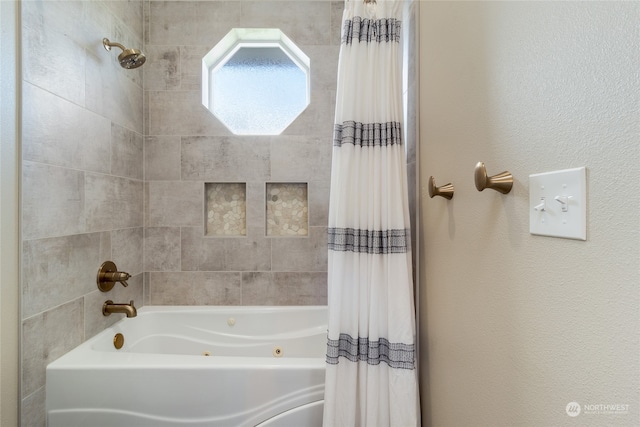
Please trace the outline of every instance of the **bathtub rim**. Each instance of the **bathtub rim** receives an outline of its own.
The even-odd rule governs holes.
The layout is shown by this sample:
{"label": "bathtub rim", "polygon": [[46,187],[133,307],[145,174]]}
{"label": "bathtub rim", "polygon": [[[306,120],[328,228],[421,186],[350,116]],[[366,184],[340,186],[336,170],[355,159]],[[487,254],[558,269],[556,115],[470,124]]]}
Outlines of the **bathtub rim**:
{"label": "bathtub rim", "polygon": [[[325,356],[314,358],[282,357],[213,356],[124,352],[107,352],[92,348],[96,342],[120,332],[125,322],[135,320],[124,317],[47,365],[46,370],[73,369],[154,369],[162,368],[199,369],[206,367],[222,367],[226,369],[244,368],[258,364],[266,369],[298,369],[302,368],[317,369],[324,369],[326,364]],[[152,305],[141,307],[138,311],[138,317],[144,317],[159,313],[169,313],[173,314],[188,313],[201,313],[214,312],[220,314],[263,313],[313,311],[326,311],[328,307],[323,305],[307,306],[165,306]]]}

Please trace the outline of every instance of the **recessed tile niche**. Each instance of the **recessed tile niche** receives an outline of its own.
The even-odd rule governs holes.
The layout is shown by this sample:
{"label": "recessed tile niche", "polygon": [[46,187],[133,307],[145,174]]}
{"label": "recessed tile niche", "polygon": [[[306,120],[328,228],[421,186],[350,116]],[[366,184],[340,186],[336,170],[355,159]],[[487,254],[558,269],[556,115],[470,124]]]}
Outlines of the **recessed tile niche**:
{"label": "recessed tile niche", "polygon": [[246,183],[205,183],[206,205],[206,236],[246,236]]}
{"label": "recessed tile niche", "polygon": [[266,188],[266,232],[267,236],[308,236],[308,210],[307,183],[267,183]]}

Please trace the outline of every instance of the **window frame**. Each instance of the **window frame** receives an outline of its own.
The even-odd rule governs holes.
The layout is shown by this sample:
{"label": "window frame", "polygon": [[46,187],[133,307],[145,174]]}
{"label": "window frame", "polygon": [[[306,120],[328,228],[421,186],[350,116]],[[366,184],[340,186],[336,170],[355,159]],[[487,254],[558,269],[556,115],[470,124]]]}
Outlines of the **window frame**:
{"label": "window frame", "polygon": [[[234,28],[229,32],[202,58],[202,104],[231,132],[236,135],[279,135],[296,120],[309,105],[311,97],[311,85],[310,58],[279,29],[275,28]],[[304,72],[306,79],[305,107],[294,117],[287,124],[283,129],[276,133],[236,133],[221,119],[214,113],[213,75],[221,68],[241,49],[246,47],[280,48],[297,67]]]}

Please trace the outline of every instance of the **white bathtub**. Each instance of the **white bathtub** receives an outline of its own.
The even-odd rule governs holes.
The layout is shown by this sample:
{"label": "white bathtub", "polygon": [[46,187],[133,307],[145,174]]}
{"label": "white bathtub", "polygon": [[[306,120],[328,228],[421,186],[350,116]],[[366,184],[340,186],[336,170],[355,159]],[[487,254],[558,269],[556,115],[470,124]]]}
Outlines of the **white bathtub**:
{"label": "white bathtub", "polygon": [[[327,320],[327,307],[152,307],[141,307],[136,318],[125,318],[47,366],[46,399],[48,427],[73,427],[141,426],[156,427],[187,425],[191,427],[234,426],[320,426],[322,422]],[[124,334],[124,346],[118,351],[114,346],[114,336],[118,333]]]}

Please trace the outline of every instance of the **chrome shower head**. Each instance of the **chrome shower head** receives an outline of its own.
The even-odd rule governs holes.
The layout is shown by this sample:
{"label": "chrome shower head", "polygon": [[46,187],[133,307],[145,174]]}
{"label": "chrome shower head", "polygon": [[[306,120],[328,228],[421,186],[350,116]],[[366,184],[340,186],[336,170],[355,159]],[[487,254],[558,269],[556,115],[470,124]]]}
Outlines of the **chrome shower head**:
{"label": "chrome shower head", "polygon": [[106,38],[103,38],[103,45],[106,50],[110,51],[112,46],[116,46],[122,50],[122,53],[118,56],[118,60],[120,64],[123,68],[130,69],[138,68],[145,63],[146,59],[145,55],[141,51],[137,49],[129,49],[125,48],[122,44],[111,42]]}

